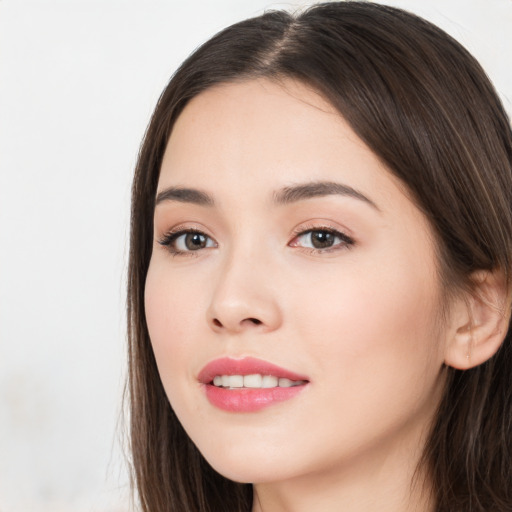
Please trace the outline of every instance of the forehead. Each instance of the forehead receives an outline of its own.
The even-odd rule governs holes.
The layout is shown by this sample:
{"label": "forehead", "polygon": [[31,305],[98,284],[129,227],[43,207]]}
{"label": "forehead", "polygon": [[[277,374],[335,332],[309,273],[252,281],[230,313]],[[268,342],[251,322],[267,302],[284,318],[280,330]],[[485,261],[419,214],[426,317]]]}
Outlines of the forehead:
{"label": "forehead", "polygon": [[258,79],[217,85],[193,98],[176,121],[165,152],[159,180],[159,190],[172,186],[194,187],[210,191],[220,196],[234,194],[250,197],[260,194],[268,196],[269,191],[296,184],[315,181],[341,181],[354,188],[372,191],[389,199],[398,194],[407,199],[402,185],[359,138],[336,109],[319,94],[300,82],[289,80],[276,82],[265,79]]}

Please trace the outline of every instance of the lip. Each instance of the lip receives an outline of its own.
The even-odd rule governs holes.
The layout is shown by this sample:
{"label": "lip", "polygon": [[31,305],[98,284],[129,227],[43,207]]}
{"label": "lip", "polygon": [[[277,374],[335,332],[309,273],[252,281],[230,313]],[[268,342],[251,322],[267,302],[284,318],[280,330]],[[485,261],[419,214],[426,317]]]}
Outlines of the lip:
{"label": "lip", "polygon": [[285,378],[296,381],[301,380],[309,380],[307,377],[260,359],[251,357],[247,357],[240,359],[236,359],[225,357],[211,361],[199,372],[198,379],[202,384],[207,384],[211,382],[216,375],[249,375],[253,374],[272,375]]}
{"label": "lip", "polygon": [[[272,405],[293,398],[307,387],[309,379],[305,376],[260,359],[249,357],[241,359],[235,359],[226,357],[211,361],[199,372],[198,381],[203,384],[203,388],[210,403],[217,408],[230,412],[255,412]],[[252,374],[271,375],[296,381],[307,381],[303,384],[286,388],[279,387],[256,389],[251,388],[229,389],[213,386],[213,378],[218,375],[250,375]]]}

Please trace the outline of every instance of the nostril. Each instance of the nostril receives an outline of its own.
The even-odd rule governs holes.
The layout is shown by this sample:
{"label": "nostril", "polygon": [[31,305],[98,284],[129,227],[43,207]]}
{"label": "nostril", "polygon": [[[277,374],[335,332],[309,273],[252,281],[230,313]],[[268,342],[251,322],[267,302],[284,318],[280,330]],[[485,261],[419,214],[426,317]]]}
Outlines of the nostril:
{"label": "nostril", "polygon": [[[247,318],[242,321],[241,325],[247,322],[248,322],[254,325],[260,325],[263,323],[260,319],[249,317],[251,318]],[[220,328],[224,328],[225,326],[219,319],[215,318],[213,318],[212,322],[215,327]]]}

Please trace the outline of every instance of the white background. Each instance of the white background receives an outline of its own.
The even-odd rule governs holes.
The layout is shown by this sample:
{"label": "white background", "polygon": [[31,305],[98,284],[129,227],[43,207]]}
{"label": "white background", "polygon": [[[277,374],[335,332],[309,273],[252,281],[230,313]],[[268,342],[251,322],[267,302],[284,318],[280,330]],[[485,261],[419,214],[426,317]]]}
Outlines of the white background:
{"label": "white background", "polygon": [[[296,8],[304,2],[272,3],[262,0],[134,1],[0,0],[0,512],[115,512],[128,510],[128,480],[119,439],[123,429],[118,423],[125,370],[124,277],[126,269],[130,181],[140,140],[157,98],[174,69],[198,45],[224,26],[272,7]],[[466,45],[482,63],[501,94],[509,114],[512,110],[512,0],[404,0],[387,2],[409,9],[439,24]]]}

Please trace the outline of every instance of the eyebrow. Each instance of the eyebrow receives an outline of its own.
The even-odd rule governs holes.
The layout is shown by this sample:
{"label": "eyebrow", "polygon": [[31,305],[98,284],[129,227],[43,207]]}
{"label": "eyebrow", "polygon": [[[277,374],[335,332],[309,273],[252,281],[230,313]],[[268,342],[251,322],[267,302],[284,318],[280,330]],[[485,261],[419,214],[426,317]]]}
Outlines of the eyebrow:
{"label": "eyebrow", "polygon": [[286,204],[317,197],[322,197],[332,195],[337,195],[346,196],[360,200],[371,206],[380,212],[380,208],[369,198],[357,190],[347,185],[335,182],[325,181],[314,182],[285,187],[274,194],[274,201],[278,204]]}
{"label": "eyebrow", "polygon": [[[363,201],[375,209],[380,212],[380,208],[369,198],[357,190],[347,185],[335,182],[325,181],[314,182],[289,186],[283,188],[273,194],[274,202],[279,205],[284,205],[300,201],[317,197],[323,197],[331,195],[338,195],[351,197]],[[165,201],[174,201],[194,204],[202,206],[213,207],[215,202],[212,196],[205,192],[194,188],[176,187],[168,187],[157,194],[155,206]]]}
{"label": "eyebrow", "polygon": [[169,187],[158,193],[156,199],[155,206],[164,201],[174,201],[194,204],[202,206],[214,206],[214,201],[212,197],[205,192],[196,189],[180,187]]}

